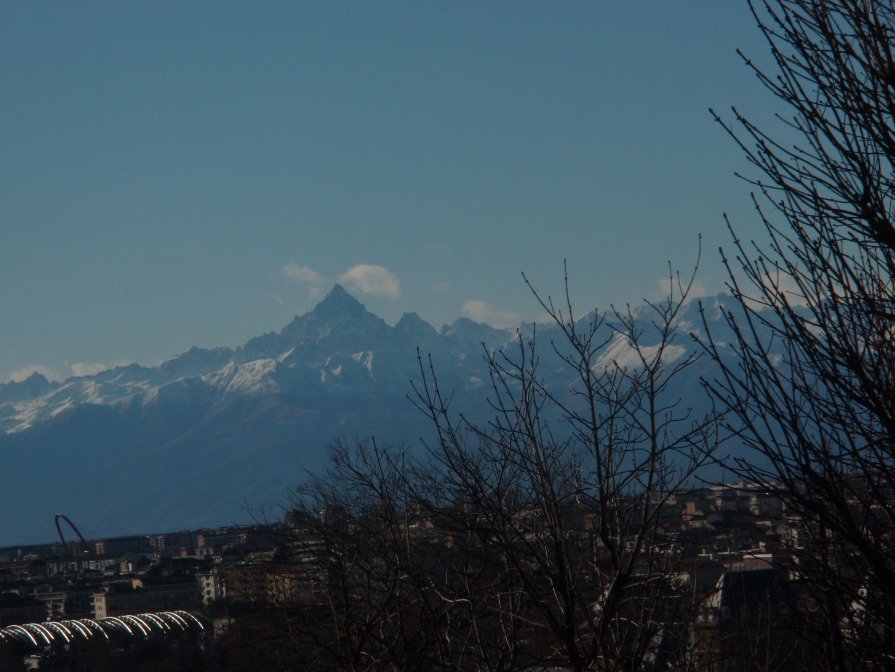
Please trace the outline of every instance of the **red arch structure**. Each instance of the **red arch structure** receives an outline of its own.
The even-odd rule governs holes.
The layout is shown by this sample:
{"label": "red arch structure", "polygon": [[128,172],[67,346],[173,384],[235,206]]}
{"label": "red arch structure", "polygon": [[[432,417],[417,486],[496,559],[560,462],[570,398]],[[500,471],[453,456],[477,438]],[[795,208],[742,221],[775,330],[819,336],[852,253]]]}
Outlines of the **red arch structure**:
{"label": "red arch structure", "polygon": [[60,519],[64,521],[77,536],[82,544],[81,548],[86,548],[87,542],[81,533],[72,521],[64,514],[58,513],[55,517],[55,525],[61,542],[66,553],[76,556],[77,554],[70,547],[63,534],[60,524]]}

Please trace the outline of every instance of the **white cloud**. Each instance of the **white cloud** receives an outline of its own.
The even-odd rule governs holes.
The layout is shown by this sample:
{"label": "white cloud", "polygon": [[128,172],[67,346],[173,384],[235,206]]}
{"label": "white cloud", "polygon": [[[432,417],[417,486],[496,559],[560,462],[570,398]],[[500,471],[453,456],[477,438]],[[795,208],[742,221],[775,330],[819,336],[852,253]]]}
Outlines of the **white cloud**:
{"label": "white cloud", "polygon": [[382,266],[366,264],[359,264],[350,268],[339,277],[338,281],[352,289],[368,295],[382,296],[394,299],[400,298],[401,293],[400,282],[395,274]]}
{"label": "white cloud", "polygon": [[324,282],[324,278],[319,273],[307,266],[297,264],[292,261],[282,267],[282,273],[289,278],[297,281],[314,284],[319,284]]}
{"label": "white cloud", "polygon": [[[673,290],[675,300],[680,299],[680,289],[677,278],[673,279],[668,276],[658,279],[657,284],[661,292],[660,299],[667,299]],[[693,300],[709,296],[709,290],[701,283],[694,280],[690,288],[687,298],[688,302]]]}
{"label": "white cloud", "polygon": [[41,365],[30,365],[14,371],[10,375],[10,380],[17,382],[21,382],[25,380],[35,373],[38,373],[50,380],[61,380],[62,376],[56,371],[49,367]]}
{"label": "white cloud", "polygon": [[822,301],[830,296],[825,288],[814,287],[808,298],[801,290],[792,276],[785,272],[780,271],[774,274],[768,273],[761,277],[763,287],[761,288],[743,283],[743,301],[749,310],[760,311],[770,306],[777,307],[782,306],[784,298],[789,306],[796,308],[804,308],[814,303]]}
{"label": "white cloud", "polygon": [[[792,306],[799,307],[808,307],[809,301],[799,287],[795,280],[788,274],[781,272],[773,276],[769,274],[764,276],[764,280],[765,286],[781,295],[785,296],[786,301]],[[817,296],[821,296],[823,292],[819,290]]]}
{"label": "white cloud", "polygon": [[328,282],[326,278],[316,271],[308,266],[290,262],[281,268],[281,274],[288,279],[306,286],[310,298],[315,298],[319,296]]}
{"label": "white cloud", "polygon": [[495,310],[484,301],[476,299],[470,299],[463,304],[462,311],[465,316],[477,322],[483,322],[497,328],[501,328],[514,327],[520,325],[521,319],[519,315],[512,312]]}
{"label": "white cloud", "polygon": [[97,362],[91,363],[75,362],[70,365],[71,374],[77,377],[94,375],[106,370],[131,364],[131,360],[118,360],[109,363]]}

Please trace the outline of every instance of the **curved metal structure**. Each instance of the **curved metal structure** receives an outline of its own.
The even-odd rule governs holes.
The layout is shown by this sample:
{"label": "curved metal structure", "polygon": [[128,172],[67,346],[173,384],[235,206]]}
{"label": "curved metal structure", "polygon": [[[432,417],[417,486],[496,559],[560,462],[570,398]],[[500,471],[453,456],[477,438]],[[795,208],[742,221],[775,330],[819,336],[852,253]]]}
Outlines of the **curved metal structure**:
{"label": "curved metal structure", "polygon": [[60,519],[64,520],[73,532],[76,534],[85,549],[87,545],[87,542],[81,533],[72,521],[64,514],[58,513],[55,517],[55,525],[61,542],[66,553],[70,554],[75,557],[78,555],[70,549],[64,537],[60,524]]}
{"label": "curved metal structure", "polygon": [[0,629],[0,645],[14,649],[17,653],[26,654],[38,653],[54,646],[65,646],[80,641],[98,640],[102,641],[161,638],[174,635],[188,636],[206,633],[206,625],[196,616],[186,611],[158,612],[115,616],[97,620],[91,619],[81,619],[12,625]]}

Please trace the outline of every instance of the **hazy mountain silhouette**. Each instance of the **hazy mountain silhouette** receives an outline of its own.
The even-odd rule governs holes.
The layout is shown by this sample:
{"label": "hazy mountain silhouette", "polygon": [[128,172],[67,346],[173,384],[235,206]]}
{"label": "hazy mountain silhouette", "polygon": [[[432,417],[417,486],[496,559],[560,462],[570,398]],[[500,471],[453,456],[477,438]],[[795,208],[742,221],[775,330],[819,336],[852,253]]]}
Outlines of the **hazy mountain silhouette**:
{"label": "hazy mountain silhouette", "polygon": [[[375,436],[380,443],[400,443],[419,451],[419,439],[430,431],[425,418],[408,400],[412,381],[420,379],[418,352],[434,363],[443,390],[451,391],[455,408],[480,419],[487,415],[488,372],[483,360],[484,349],[517,348],[518,334],[462,318],[438,331],[410,312],[392,328],[337,284],[313,310],[294,319],[280,331],[255,337],[239,348],[193,348],[154,367],[131,365],[54,383],[37,373],[21,383],[0,384],[0,452],[3,456],[3,486],[0,490],[0,544],[40,542],[53,538],[52,518],[60,510],[76,521],[86,535],[97,537],[179,529],[249,520],[253,508],[282,503],[285,490],[325,461],[328,443],[338,436]],[[572,373],[545,347],[541,372],[556,389],[568,386]],[[676,344],[687,350],[698,348],[686,332],[702,330],[695,303],[685,310]],[[702,362],[681,385],[680,396],[700,403],[699,375],[708,365]],[[717,321],[728,296],[704,300]],[[555,332],[539,328],[539,339],[546,346]]]}

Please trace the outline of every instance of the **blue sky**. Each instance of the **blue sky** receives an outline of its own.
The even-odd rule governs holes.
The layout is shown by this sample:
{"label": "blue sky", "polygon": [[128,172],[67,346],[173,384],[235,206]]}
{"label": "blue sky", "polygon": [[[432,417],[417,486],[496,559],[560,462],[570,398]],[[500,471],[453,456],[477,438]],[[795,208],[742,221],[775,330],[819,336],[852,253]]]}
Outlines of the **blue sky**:
{"label": "blue sky", "polygon": [[312,308],[334,281],[338,281],[390,324],[412,310],[437,327],[464,315],[500,326],[541,313],[521,279],[523,270],[546,294],[561,291],[564,259],[568,261],[574,300],[580,310],[657,297],[667,261],[686,270],[694,261],[700,232],[705,240],[699,281],[708,293],[720,290],[724,277],[716,248],[729,243],[721,213],[728,212],[744,236],[759,235],[745,185],[733,173],[749,167],[711,118],[707,108],[737,106],[762,118],[774,105],[734,52],[738,47],[761,60],[766,54],[744,2],[531,2],[1,3],[0,18],[0,380],[19,378],[38,368],[60,378],[121,362],[154,363],[193,346],[235,346]]}

